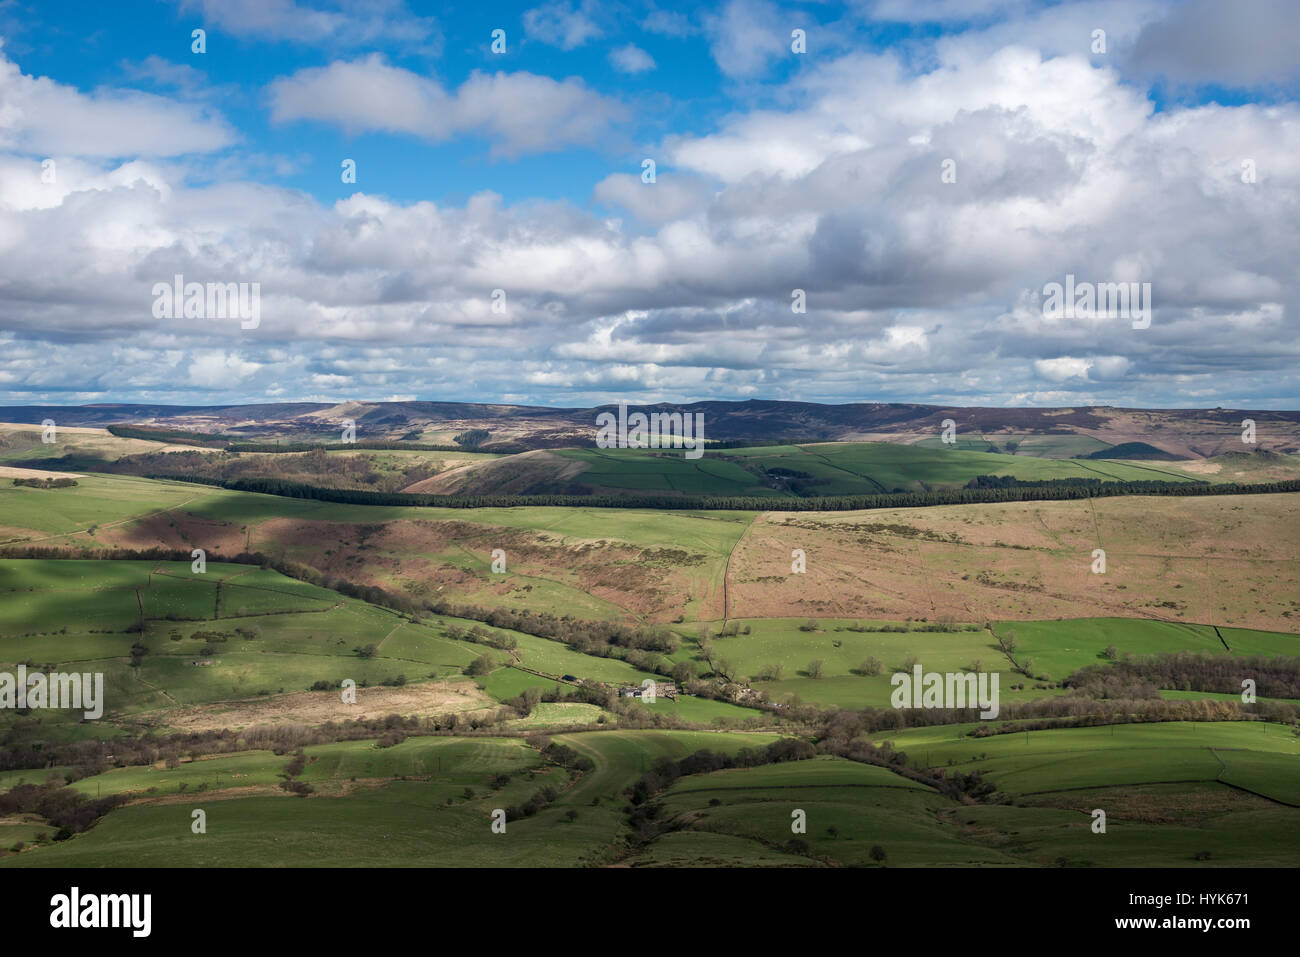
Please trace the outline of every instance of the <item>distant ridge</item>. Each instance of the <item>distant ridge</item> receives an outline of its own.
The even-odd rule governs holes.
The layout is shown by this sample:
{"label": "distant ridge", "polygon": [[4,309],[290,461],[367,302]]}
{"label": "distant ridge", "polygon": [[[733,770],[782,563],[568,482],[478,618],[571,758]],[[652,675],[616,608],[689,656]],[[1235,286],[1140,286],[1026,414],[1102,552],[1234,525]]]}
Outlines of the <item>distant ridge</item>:
{"label": "distant ridge", "polygon": [[[628,404],[633,409],[704,414],[706,440],[715,442],[824,441],[883,441],[909,443],[936,439],[951,418],[959,439],[1003,445],[1029,437],[1081,436],[1128,451],[1096,450],[1086,453],[1098,458],[1200,458],[1242,451],[1300,452],[1300,411],[1204,409],[1128,409],[1104,406],[1045,408],[1001,408],[866,402],[837,404],[753,399],[738,401],[709,400],[690,403]],[[358,440],[448,443],[459,433],[480,429],[490,433],[482,448],[502,447],[543,449],[593,444],[597,414],[618,409],[613,403],[588,408],[550,407],[507,404],[421,401],[366,402],[310,402],[254,403],[210,406],[133,403],[104,403],[76,406],[0,406],[0,421],[37,424],[48,418],[65,426],[98,427],[117,424],[230,436],[241,440],[336,441],[346,421],[355,423]],[[1257,444],[1242,444],[1242,420],[1256,421]]]}

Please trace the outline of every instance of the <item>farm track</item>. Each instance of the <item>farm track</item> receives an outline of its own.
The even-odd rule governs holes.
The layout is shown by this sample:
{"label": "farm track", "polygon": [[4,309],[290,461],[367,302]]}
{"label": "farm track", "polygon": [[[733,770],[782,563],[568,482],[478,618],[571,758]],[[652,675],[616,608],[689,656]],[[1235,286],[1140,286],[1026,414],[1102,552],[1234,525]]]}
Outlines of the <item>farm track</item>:
{"label": "farm track", "polygon": [[757,513],[744,528],[729,551],[724,568],[723,581],[723,613],[722,624],[725,626],[729,617],[729,581],[732,559],[738,547],[745,538],[760,516],[768,513]]}

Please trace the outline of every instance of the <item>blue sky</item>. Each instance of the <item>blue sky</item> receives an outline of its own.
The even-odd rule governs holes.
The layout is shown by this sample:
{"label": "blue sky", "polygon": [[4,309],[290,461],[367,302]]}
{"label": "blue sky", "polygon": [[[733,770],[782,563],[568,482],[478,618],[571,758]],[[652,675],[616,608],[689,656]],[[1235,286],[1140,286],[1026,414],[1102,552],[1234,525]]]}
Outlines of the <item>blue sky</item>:
{"label": "blue sky", "polygon": [[[432,3],[408,5],[410,19],[428,18],[422,40],[389,40],[356,46],[341,39],[325,43],[298,41],[265,31],[227,32],[207,21],[203,6],[156,2],[21,4],[7,22],[21,26],[6,38],[6,50],[20,56],[25,72],[55,77],[86,92],[102,86],[128,86],[168,95],[178,90],[165,74],[141,72],[153,58],[201,72],[203,83],[222,90],[220,109],[257,152],[285,157],[300,168],[274,180],[328,202],[345,194],[332,156],[354,157],[366,176],[394,199],[459,202],[487,186],[511,202],[542,196],[588,202],[593,181],[616,169],[639,170],[646,146],[671,133],[706,133],[736,102],[697,22],[711,7],[671,7],[682,19],[681,34],[658,32],[643,25],[656,7],[630,4],[617,16],[618,5],[593,5],[588,15],[597,34],[570,49],[538,38],[524,27],[523,17],[539,4]],[[605,141],[513,158],[488,156],[488,142],[476,135],[432,144],[411,136],[374,131],[358,136],[311,122],[272,123],[264,89],[277,78],[377,50],[391,64],[456,87],[475,71],[525,71],[557,78],[578,77],[587,85],[642,105]],[[610,60],[610,51],[630,45],[648,54],[655,67],[634,74],[617,69]],[[800,18],[815,35],[832,10],[811,3]],[[207,56],[192,55],[190,31],[198,27],[212,31]],[[885,43],[913,31],[908,25],[892,24],[882,31]],[[506,30],[506,54],[491,52],[491,32]],[[775,64],[769,82],[795,71],[797,60]]]}
{"label": "blue sky", "polygon": [[[513,5],[281,0],[1,3],[0,18],[0,401],[14,403],[416,398],[540,404],[738,398],[1035,405],[1296,406],[1300,167],[1296,4],[1255,0],[1229,7],[1206,0],[866,0],[849,4],[735,0],[695,6],[550,0]],[[1044,316],[1042,287],[1069,274],[1096,284],[1151,282],[1155,309],[1149,329],[1109,315],[1063,325]],[[154,287],[180,273],[199,283],[258,282],[262,317],[257,326],[156,315]],[[206,30],[206,53],[191,52],[193,29]],[[356,161],[356,183],[340,180],[342,161]],[[506,31],[506,53],[491,52],[494,29]],[[657,163],[654,184],[640,178],[644,158]],[[794,29],[806,31],[806,52],[790,48]],[[797,288],[809,308],[790,309]]]}

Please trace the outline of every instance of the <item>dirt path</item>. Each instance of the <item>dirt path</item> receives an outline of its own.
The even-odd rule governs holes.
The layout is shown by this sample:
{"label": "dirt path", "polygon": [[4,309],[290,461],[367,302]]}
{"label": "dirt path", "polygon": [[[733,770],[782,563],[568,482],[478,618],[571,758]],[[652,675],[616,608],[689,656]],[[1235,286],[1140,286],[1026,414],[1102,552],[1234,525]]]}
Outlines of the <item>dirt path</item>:
{"label": "dirt path", "polygon": [[736,550],[760,517],[767,513],[757,513],[746,526],[729,551],[724,569],[723,583],[723,610],[722,623],[724,627],[729,617],[729,591],[728,584],[732,560]]}

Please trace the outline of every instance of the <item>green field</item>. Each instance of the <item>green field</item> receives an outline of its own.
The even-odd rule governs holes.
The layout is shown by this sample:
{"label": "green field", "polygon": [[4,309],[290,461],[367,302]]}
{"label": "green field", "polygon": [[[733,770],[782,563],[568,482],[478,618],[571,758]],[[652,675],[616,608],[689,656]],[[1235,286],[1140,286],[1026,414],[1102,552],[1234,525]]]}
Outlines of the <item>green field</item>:
{"label": "green field", "polygon": [[[83,795],[124,794],[134,799],[79,836],[39,846],[0,858],[2,866],[571,866],[619,862],[635,866],[881,866],[872,849],[884,848],[886,866],[1034,866],[1067,863],[1109,866],[1185,866],[1203,851],[1211,854],[1203,865],[1284,863],[1300,832],[1300,739],[1276,724],[1224,723],[1128,725],[969,737],[970,725],[915,729],[887,735],[916,765],[980,771],[1007,797],[996,803],[964,804],[890,770],[832,756],[686,776],[656,797],[660,827],[650,832],[629,830],[624,791],[660,757],[679,758],[703,749],[731,754],[776,740],[769,734],[616,730],[552,736],[594,763],[583,773],[560,770],[521,738],[415,737],[387,748],[362,740],[307,747],[299,780],[314,788],[307,800],[286,796],[275,787],[288,756],[254,750],[178,764],[114,769],[74,784]],[[534,816],[510,822],[505,834],[491,834],[492,810],[518,803],[545,785],[556,788],[555,800]],[[1091,808],[1107,809],[1108,831],[1091,832]],[[207,834],[190,833],[191,811],[207,813]],[[21,822],[27,842],[41,835],[40,822]],[[792,831],[796,812],[803,812],[805,831]]]}
{"label": "green field", "polygon": [[[372,684],[404,674],[410,680],[458,675],[476,655],[473,645],[446,639],[442,626],[412,622],[393,612],[253,566],[211,563],[202,575],[180,562],[4,559],[0,561],[0,663],[8,671],[21,662],[36,662],[49,669],[103,672],[106,685],[102,734],[124,726],[145,713],[284,692],[302,692],[318,681],[351,680]],[[80,712],[50,711],[38,723],[6,711],[0,721],[15,734],[27,737],[59,726],[69,734],[88,733],[89,725],[78,726]],[[354,649],[373,644],[378,650],[372,658],[359,657]],[[131,666],[132,647],[146,649],[137,666]],[[31,622],[41,622],[42,632],[30,632]],[[217,618],[218,593],[222,614]]]}
{"label": "green field", "polygon": [[999,636],[1013,635],[1018,647],[1014,653],[1018,663],[1033,658],[1035,674],[1046,674],[1058,680],[1080,668],[1102,662],[1105,649],[1113,646],[1122,654],[1147,655],[1188,651],[1214,655],[1226,654],[1300,657],[1300,635],[1266,632],[1226,627],[1219,628],[1228,645],[1227,650],[1211,626],[1136,619],[1109,618],[1044,621],[997,622],[994,627]]}
{"label": "green field", "polygon": [[1028,481],[1087,477],[1104,481],[1191,481],[1189,474],[1146,463],[1111,461],[1073,461],[1065,456],[1103,448],[1106,444],[1072,436],[1068,443],[1042,436],[1036,442],[1025,436],[1025,450],[1014,455],[997,452],[987,440],[966,438],[948,447],[935,438],[907,446],[893,443],[834,443],[713,450],[700,459],[688,460],[679,452],[629,449],[557,451],[558,456],[587,465],[576,480],[597,490],[648,491],[700,495],[789,496],[795,493],[767,475],[804,478],[806,495],[859,495],[960,487],[979,475],[1011,476]]}
{"label": "green field", "polygon": [[[83,833],[55,841],[51,823],[26,813],[0,818],[0,864],[7,866],[982,866],[1295,864],[1300,838],[1300,741],[1278,701],[1265,721],[1130,723],[988,735],[989,723],[914,728],[866,736],[906,752],[909,767],[930,782],[835,755],[686,776],[652,797],[653,814],[631,813],[629,788],[661,759],[760,748],[786,734],[829,747],[840,709],[889,708],[893,676],[912,657],[928,672],[996,671],[1004,705],[1071,694],[1058,681],[1110,657],[1178,652],[1300,658],[1300,635],[1204,625],[1118,617],[947,623],[948,631],[928,631],[929,623],[821,617],[735,617],[737,578],[725,603],[726,569],[738,552],[767,562],[754,513],[545,507],[465,509],[352,506],[117,476],[86,475],[75,489],[0,488],[0,539],[54,545],[185,548],[212,538],[214,555],[247,549],[317,569],[320,581],[375,585],[413,599],[405,614],[256,565],[212,561],[198,574],[187,561],[0,559],[0,666],[103,672],[107,699],[103,721],[80,721],[80,712],[0,712],[0,733],[29,766],[0,773],[0,791],[54,779],[87,798],[126,798]],[[630,491],[785,496],[789,480],[808,481],[817,495],[960,486],[977,474],[1170,480],[1162,465],[1065,458],[1091,450],[1079,437],[965,437],[958,446],[835,443],[728,450],[697,460],[625,450],[555,452],[590,465],[576,481]],[[560,641],[432,612],[434,598],[451,598],[454,612],[498,621],[483,609],[536,609],[564,618],[672,627],[681,643],[664,666],[691,661],[702,675],[720,674],[787,708],[762,710],[689,694],[648,702],[611,697],[616,688],[665,678],[628,663],[620,646],[585,655]],[[353,726],[335,687],[346,678],[389,703]],[[994,793],[959,802],[945,793],[936,773],[979,773]],[[296,780],[311,796],[295,797],[281,787],[293,747],[266,748],[312,728]],[[545,787],[554,800],[495,835],[489,826],[494,810],[521,805]],[[110,753],[152,734],[159,748],[120,768]],[[579,771],[543,751],[549,738],[593,763]],[[516,711],[500,706],[532,689],[563,698]],[[1017,672],[996,641],[1014,633],[1017,665],[1032,657],[1035,679]],[[1166,688],[1162,697],[1234,703],[1238,696]],[[209,754],[171,733],[221,735],[234,730]],[[373,453],[378,471],[401,473],[407,452]],[[108,740],[91,765],[66,746]],[[1091,809],[1107,810],[1108,833],[1090,831]],[[208,834],[190,833],[191,811],[207,812]],[[489,569],[494,547],[510,556],[505,575]],[[960,564],[965,543],[934,533]],[[807,814],[807,833],[790,831],[794,810]],[[487,632],[487,643],[462,638],[470,628]],[[570,697],[589,681],[590,700]]]}
{"label": "green field", "polygon": [[[791,698],[838,707],[889,707],[892,688],[890,681],[908,656],[915,656],[926,671],[967,672],[977,660],[984,671],[999,673],[1000,699],[1005,702],[1029,701],[1063,691],[1044,688],[1014,669],[993,634],[986,630],[957,630],[949,632],[909,631],[849,631],[856,624],[869,628],[903,627],[905,623],[840,619],[815,619],[816,631],[802,631],[807,619],[733,619],[750,633],[712,639],[719,657],[731,669],[728,673],[766,692],[774,702]],[[1035,676],[1047,675],[1056,683],[1078,669],[1105,661],[1103,653],[1110,645],[1139,656],[1181,651],[1229,654],[1209,626],[1136,619],[1071,619],[1059,621],[998,622],[992,626],[998,635],[1015,636],[1017,664],[1033,659]],[[1232,654],[1300,656],[1300,636],[1221,627]],[[691,636],[695,630],[682,628],[683,646],[674,658],[695,660],[702,669],[706,667]],[[866,675],[860,668],[869,657],[881,662],[880,674]],[[823,677],[812,678],[809,669],[814,660],[822,661]],[[781,679],[760,677],[781,665]],[[1010,686],[1024,682],[1029,686],[1018,690]],[[1192,693],[1191,697],[1216,697],[1211,694]]]}
{"label": "green field", "polygon": [[[762,746],[775,736],[710,733],[613,731],[556,736],[596,762],[594,770],[576,777],[548,765],[519,739],[411,739],[390,749],[379,749],[369,741],[307,748],[308,764],[300,778],[318,789],[308,800],[271,794],[243,796],[217,790],[247,780],[264,781],[276,768],[263,752],[197,762],[171,772],[132,770],[119,784],[174,790],[187,780],[191,791],[206,780],[201,765],[220,761],[246,775],[164,803],[138,803],[113,811],[89,832],[64,842],[0,858],[0,866],[380,866],[391,867],[574,866],[607,859],[622,831],[621,790],[659,756],[679,757],[706,746],[723,752]],[[490,832],[492,810],[521,802],[546,783],[564,789],[559,799],[535,816],[508,823],[505,835]],[[191,833],[191,810],[205,809],[208,829],[204,836]],[[110,773],[77,783],[87,793],[115,775]],[[509,774],[509,784],[494,790],[494,776]]]}
{"label": "green field", "polygon": [[97,529],[186,505],[194,505],[221,491],[183,482],[162,482],[133,477],[86,475],[78,479],[76,488],[46,490],[0,484],[0,545],[12,541],[51,541],[60,536]]}
{"label": "green field", "polygon": [[909,729],[882,736],[923,767],[950,767],[965,771],[980,770],[1002,790],[1020,796],[1079,789],[1182,782],[1225,782],[1274,801],[1300,808],[1300,738],[1285,728],[1262,722],[1170,722],[1158,724],[1122,724],[1096,728],[1069,728],[957,738],[955,726]]}

